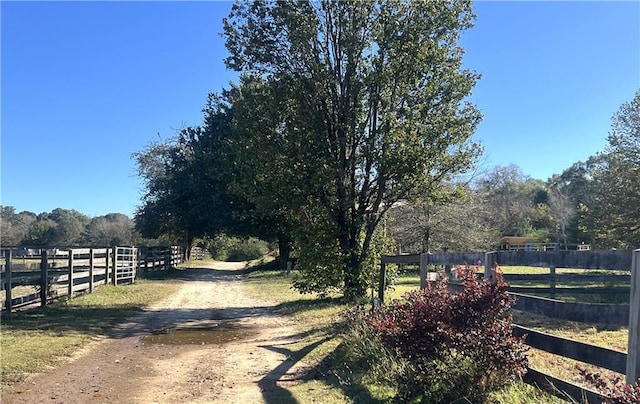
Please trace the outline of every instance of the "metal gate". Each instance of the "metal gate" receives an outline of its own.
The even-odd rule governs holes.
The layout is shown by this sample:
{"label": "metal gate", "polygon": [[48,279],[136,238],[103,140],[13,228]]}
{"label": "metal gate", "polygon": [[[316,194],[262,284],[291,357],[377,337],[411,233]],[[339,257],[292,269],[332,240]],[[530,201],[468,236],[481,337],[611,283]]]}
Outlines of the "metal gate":
{"label": "metal gate", "polygon": [[137,247],[114,247],[114,273],[113,284],[116,285],[119,283],[132,283],[135,281],[137,266]]}

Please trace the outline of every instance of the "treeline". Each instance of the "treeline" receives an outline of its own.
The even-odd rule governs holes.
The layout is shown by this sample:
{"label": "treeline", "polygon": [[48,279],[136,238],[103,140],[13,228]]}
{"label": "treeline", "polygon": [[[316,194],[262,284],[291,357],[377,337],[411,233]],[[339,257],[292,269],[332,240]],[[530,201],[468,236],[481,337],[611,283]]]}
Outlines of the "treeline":
{"label": "treeline", "polygon": [[471,138],[482,114],[466,99],[479,76],[462,67],[462,51],[457,45],[460,32],[472,26],[473,16],[470,3],[456,2],[450,5],[433,2],[388,3],[382,2],[288,2],[238,1],[223,22],[225,42],[229,55],[225,60],[226,67],[240,73],[241,80],[222,92],[209,97],[202,126],[183,129],[176,139],[152,144],[136,155],[140,176],[145,180],[146,194],[135,218],[144,234],[182,234],[187,242],[195,237],[222,233],[277,241],[283,262],[294,248],[300,275],[294,286],[305,292],[338,289],[349,299],[363,297],[380,240],[379,225],[393,204],[409,197],[421,186],[428,187],[429,195],[446,197],[448,190],[440,186],[443,180],[467,171],[482,151]]}
{"label": "treeline", "polygon": [[[170,233],[162,234],[154,238],[144,238],[137,229],[135,221],[123,213],[112,213],[91,218],[77,210],[57,208],[51,211],[38,214],[28,211],[17,212],[14,206],[0,206],[0,247],[76,247],[137,246],[179,245],[183,240]],[[213,237],[204,237],[192,240],[192,245],[206,249],[213,258],[221,260],[238,261],[255,259],[270,253],[274,247],[266,242],[252,237],[240,238],[219,234]]]}
{"label": "treeline", "polygon": [[[461,197],[453,200],[434,200],[420,194],[390,210],[387,225],[397,245],[405,252],[448,251],[481,251],[496,248],[502,236],[528,236],[538,243],[557,244],[560,249],[573,248],[578,244],[589,244],[596,249],[627,249],[640,248],[640,163],[638,159],[640,152],[640,119],[640,92],[632,102],[624,105],[614,117],[608,148],[582,162],[577,162],[559,174],[555,174],[546,181],[530,178],[518,166],[496,167],[467,181],[450,184],[461,189]],[[634,131],[629,125],[636,118]]]}
{"label": "treeline", "polygon": [[123,213],[112,213],[91,218],[77,210],[57,208],[50,212],[36,213],[25,211],[17,212],[14,206],[0,206],[0,223],[1,243],[3,247],[14,246],[29,247],[96,246],[130,245],[138,245],[143,242],[148,245],[156,245],[158,240],[144,240],[136,230],[133,220]]}

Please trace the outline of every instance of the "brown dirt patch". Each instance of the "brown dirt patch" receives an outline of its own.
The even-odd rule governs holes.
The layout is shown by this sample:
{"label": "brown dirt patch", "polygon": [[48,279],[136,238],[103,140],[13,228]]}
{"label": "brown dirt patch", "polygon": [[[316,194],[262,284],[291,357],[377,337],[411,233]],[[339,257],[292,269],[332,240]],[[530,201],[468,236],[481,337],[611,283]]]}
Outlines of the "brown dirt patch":
{"label": "brown dirt patch", "polygon": [[286,354],[286,346],[299,340],[301,336],[290,320],[275,313],[273,304],[257,300],[245,294],[242,282],[244,263],[216,263],[209,269],[191,269],[186,272],[188,278],[179,291],[123,324],[108,337],[104,337],[92,343],[72,360],[53,371],[31,376],[24,383],[4,388],[1,403],[113,403],[117,402],[142,403],[172,403],[179,402],[202,403],[249,403],[276,402],[271,397],[284,393],[279,383],[295,378],[296,369],[302,369],[302,364],[294,361]]}

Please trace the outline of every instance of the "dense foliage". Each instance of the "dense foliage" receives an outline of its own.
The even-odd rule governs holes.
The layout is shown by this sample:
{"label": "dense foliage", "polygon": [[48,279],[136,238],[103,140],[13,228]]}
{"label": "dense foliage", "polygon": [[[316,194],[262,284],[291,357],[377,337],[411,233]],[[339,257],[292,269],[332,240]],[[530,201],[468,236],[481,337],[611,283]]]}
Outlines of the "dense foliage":
{"label": "dense foliage", "polygon": [[[233,130],[232,121],[238,109],[239,89],[234,88],[219,95],[210,95],[205,108],[203,126],[183,128],[174,138],[149,143],[144,150],[134,153],[139,175],[145,183],[145,193],[135,215],[136,226],[143,236],[153,238],[163,236],[182,244],[188,252],[197,239],[215,239],[221,235],[246,238],[252,236],[268,241],[279,241],[281,255],[287,260],[290,241],[287,217],[284,207],[278,208],[277,191],[263,187],[256,175],[258,167],[263,168],[260,160],[246,153],[247,146],[241,132]],[[268,207],[258,203],[267,200],[272,201]],[[212,247],[212,254],[217,256],[216,247]]]}
{"label": "dense foliage", "polygon": [[[522,341],[512,337],[512,323],[508,313],[514,298],[507,294],[507,286],[498,273],[495,283],[475,279],[473,268],[458,268],[463,281],[463,290],[451,293],[447,280],[431,283],[427,289],[408,293],[403,300],[396,301],[367,317],[365,321],[356,321],[352,315],[352,328],[359,338],[366,335],[382,344],[380,348],[368,341],[353,341],[354,346],[360,349],[359,355],[366,357],[375,352],[379,365],[372,363],[368,364],[384,383],[396,385],[400,401],[439,402],[482,402],[488,393],[501,387],[524,373],[527,365],[526,348]],[[388,354],[397,355],[396,359],[389,359]]]}
{"label": "dense foliage", "polygon": [[603,396],[603,404],[634,404],[640,402],[640,385],[636,383],[631,385],[625,384],[620,376],[616,376],[608,381],[599,373],[594,373],[587,371],[583,366],[576,366],[581,375],[585,378],[585,381],[597,389],[599,393]]}
{"label": "dense foliage", "polygon": [[26,211],[18,212],[11,206],[0,206],[0,227],[1,243],[3,247],[52,247],[97,246],[130,245],[144,241],[135,231],[133,221],[125,215],[120,213],[112,213],[102,216],[90,218],[84,214],[72,209],[57,208],[50,212],[45,212],[38,214]]}
{"label": "dense foliage", "polygon": [[[480,118],[479,112],[466,99],[479,76],[462,68],[462,51],[457,45],[460,32],[470,27],[473,16],[470,2],[406,2],[384,1],[360,2],[281,2],[254,1],[236,3],[224,24],[229,55],[227,66],[244,74],[238,98],[234,103],[234,128],[244,136],[244,145],[252,161],[260,163],[260,170],[245,178],[245,183],[257,181],[278,196],[287,191],[288,197],[276,198],[294,221],[293,234],[300,250],[300,268],[306,273],[332,274],[325,280],[315,278],[304,287],[314,289],[337,283],[336,274],[346,296],[350,298],[363,296],[368,276],[362,264],[367,260],[376,228],[393,202],[410,197],[420,188],[432,196],[442,192],[442,180],[470,168],[481,149],[469,140]],[[255,205],[273,207],[273,199],[253,198]]]}
{"label": "dense foliage", "polygon": [[[546,182],[528,177],[517,166],[497,167],[471,180],[449,184],[465,191],[467,199],[446,201],[417,197],[392,210],[389,215],[394,219],[392,229],[394,237],[404,252],[440,251],[443,247],[453,251],[486,250],[494,248],[502,236],[528,236],[540,243],[557,243],[561,249],[570,249],[581,243],[591,244],[593,249],[634,249],[640,246],[640,180],[640,90],[632,101],[623,104],[613,118],[606,149],[584,162],[577,162],[559,174],[554,175]],[[478,231],[459,231],[464,226]]]}
{"label": "dense foliage", "polygon": [[589,200],[581,207],[584,228],[595,243],[605,248],[640,248],[640,242],[640,180],[640,89],[632,101],[623,104],[613,118],[611,131],[608,137],[608,145],[605,151],[591,158],[587,163],[588,174],[590,178],[588,189]]}
{"label": "dense foliage", "polygon": [[267,255],[270,251],[269,245],[263,241],[252,237],[244,238],[231,237],[221,234],[213,238],[204,240],[200,240],[198,244],[205,248],[211,254],[211,258],[222,261],[247,261],[257,259]]}

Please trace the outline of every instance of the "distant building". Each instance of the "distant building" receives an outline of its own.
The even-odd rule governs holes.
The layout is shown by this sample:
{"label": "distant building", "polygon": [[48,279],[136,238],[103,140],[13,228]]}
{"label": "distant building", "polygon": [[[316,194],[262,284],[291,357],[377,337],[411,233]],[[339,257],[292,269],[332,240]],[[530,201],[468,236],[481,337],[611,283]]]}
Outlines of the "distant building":
{"label": "distant building", "polygon": [[509,236],[504,236],[500,241],[500,250],[528,250],[533,249],[534,239],[531,237]]}

